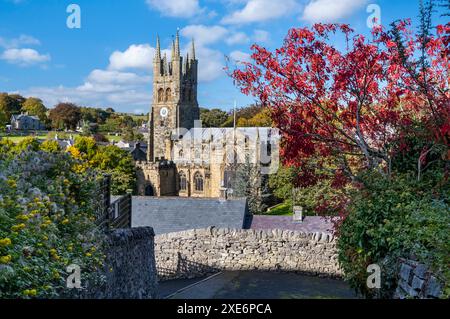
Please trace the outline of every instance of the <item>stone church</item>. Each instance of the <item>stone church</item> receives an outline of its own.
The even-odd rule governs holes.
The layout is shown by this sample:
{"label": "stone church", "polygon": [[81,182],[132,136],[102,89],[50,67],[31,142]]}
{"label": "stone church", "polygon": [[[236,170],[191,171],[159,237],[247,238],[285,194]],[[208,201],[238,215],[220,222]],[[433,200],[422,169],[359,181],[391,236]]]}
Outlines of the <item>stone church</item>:
{"label": "stone church", "polygon": [[223,197],[230,190],[237,166],[247,163],[257,165],[262,174],[271,174],[278,168],[278,145],[279,137],[278,130],[266,127],[248,128],[201,128],[200,111],[197,99],[198,73],[198,63],[193,40],[190,52],[184,58],[180,52],[180,40],[178,33],[172,44],[172,54],[170,62],[166,55],[161,56],[160,40],[158,36],[153,66],[153,98],[149,122],[149,136],[146,161],[137,161],[138,175],[138,194],[144,196],[159,196],[201,197],[214,198]]}

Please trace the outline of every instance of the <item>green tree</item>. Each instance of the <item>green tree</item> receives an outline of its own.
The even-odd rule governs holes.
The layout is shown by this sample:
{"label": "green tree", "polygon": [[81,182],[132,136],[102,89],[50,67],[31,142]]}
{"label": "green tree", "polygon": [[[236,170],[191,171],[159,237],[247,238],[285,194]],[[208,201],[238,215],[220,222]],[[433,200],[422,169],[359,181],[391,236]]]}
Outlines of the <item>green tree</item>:
{"label": "green tree", "polygon": [[[21,108],[22,108],[22,104],[25,100],[22,96],[18,95],[9,95],[6,93],[0,93],[0,120],[4,123],[8,123],[10,120],[12,115],[16,114],[20,114]],[[5,120],[6,118],[6,122],[4,122]]]}
{"label": "green tree", "polygon": [[112,145],[104,146],[98,146],[93,137],[80,137],[82,136],[76,138],[72,153],[73,154],[74,149],[80,153],[80,157],[85,163],[86,167],[98,169],[112,176],[111,194],[115,195],[123,195],[129,190],[135,191],[136,175],[133,159],[130,153],[117,147]]}
{"label": "green tree", "polygon": [[273,198],[268,185],[268,176],[261,174],[260,169],[257,165],[252,164],[247,161],[246,163],[238,165],[236,172],[236,176],[232,182],[233,194],[234,197],[247,197],[249,210],[253,214],[260,214],[266,211]]}
{"label": "green tree", "polygon": [[85,154],[87,159],[89,160],[93,158],[98,151],[98,146],[94,138],[90,137],[78,136],[75,139],[74,147],[78,149],[81,153]]}
{"label": "green tree", "polygon": [[296,186],[296,182],[298,178],[299,172],[299,168],[293,167],[284,166],[280,166],[276,174],[270,175],[269,180],[269,187],[272,189],[275,196],[282,201],[291,200],[292,198],[293,190]]}
{"label": "green tree", "polygon": [[76,105],[72,103],[59,103],[55,108],[50,111],[49,117],[52,122],[52,126],[57,129],[62,129],[75,130],[77,125],[81,118],[81,113],[80,108]]}
{"label": "green tree", "polygon": [[22,106],[22,112],[26,112],[30,115],[37,116],[42,121],[40,122],[47,123],[48,121],[47,112],[48,110],[40,99],[32,97],[31,97],[27,99],[26,99]]}
{"label": "green tree", "polygon": [[122,129],[122,140],[128,142],[141,141],[144,139],[143,134],[140,133],[135,129],[128,127],[124,127],[126,128]]}
{"label": "green tree", "polygon": [[134,163],[130,153],[117,147],[118,146],[108,145],[110,146],[101,147],[97,153],[91,159],[92,166],[112,175],[111,193],[115,195],[120,195],[125,194],[128,190],[135,191],[136,173]]}
{"label": "green tree", "polygon": [[202,122],[202,126],[205,127],[220,127],[227,121],[228,117],[228,113],[219,109],[213,109],[209,110],[209,109],[202,108],[200,114],[200,118]]}

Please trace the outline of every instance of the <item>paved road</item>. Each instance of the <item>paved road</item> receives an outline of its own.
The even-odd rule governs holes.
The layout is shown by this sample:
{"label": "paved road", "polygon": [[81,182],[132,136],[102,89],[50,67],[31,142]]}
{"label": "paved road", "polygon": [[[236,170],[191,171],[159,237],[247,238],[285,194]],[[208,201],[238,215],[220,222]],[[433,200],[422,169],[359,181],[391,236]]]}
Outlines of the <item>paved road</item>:
{"label": "paved road", "polygon": [[[354,293],[343,281],[324,278],[313,277],[293,273],[249,272],[224,272],[210,279],[201,281],[197,285],[192,285],[193,281],[187,282],[184,286],[191,285],[190,287],[171,296],[172,299],[348,299],[357,298]],[[168,287],[172,285],[172,292],[176,291],[177,281],[171,281],[172,282],[161,283],[159,288],[165,291],[165,296],[170,295]],[[177,287],[183,286],[179,280],[180,285]]]}

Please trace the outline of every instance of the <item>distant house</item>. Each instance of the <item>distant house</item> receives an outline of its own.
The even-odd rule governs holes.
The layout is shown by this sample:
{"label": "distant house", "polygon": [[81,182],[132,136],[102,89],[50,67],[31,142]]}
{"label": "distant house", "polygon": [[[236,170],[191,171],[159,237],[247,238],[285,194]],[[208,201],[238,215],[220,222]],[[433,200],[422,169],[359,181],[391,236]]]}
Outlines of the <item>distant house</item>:
{"label": "distant house", "polygon": [[145,143],[137,142],[128,142],[120,141],[114,144],[116,145],[116,146],[122,149],[130,152],[133,157],[134,161],[146,161],[147,159],[147,146]]}
{"label": "distant house", "polygon": [[12,115],[11,120],[11,129],[14,130],[45,130],[45,126],[40,120],[37,116],[32,116],[25,114],[21,114],[19,115]]}

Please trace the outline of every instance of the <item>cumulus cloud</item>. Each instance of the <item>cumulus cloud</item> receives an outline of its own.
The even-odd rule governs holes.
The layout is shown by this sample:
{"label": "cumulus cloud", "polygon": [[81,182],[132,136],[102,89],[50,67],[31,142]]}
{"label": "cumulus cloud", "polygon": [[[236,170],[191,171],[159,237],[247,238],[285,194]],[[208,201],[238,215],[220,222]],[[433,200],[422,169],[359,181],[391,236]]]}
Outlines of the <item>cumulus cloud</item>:
{"label": "cumulus cloud", "polygon": [[319,22],[336,22],[351,15],[357,10],[364,6],[368,1],[366,0],[342,0],[338,1],[332,0],[311,0],[306,6],[302,15],[302,19],[308,21],[312,23]]}
{"label": "cumulus cloud", "polygon": [[151,98],[151,90],[142,89],[138,87],[134,88],[115,86],[111,86],[109,90],[102,91],[97,89],[89,89],[83,85],[79,87],[68,87],[64,86],[48,87],[35,87],[19,92],[21,94],[25,96],[39,96],[47,106],[51,107],[60,102],[70,102],[82,105],[87,105],[95,107],[115,107],[119,106],[124,108],[131,107],[139,107],[146,108],[150,104]]}
{"label": "cumulus cloud", "polygon": [[189,18],[194,16],[205,11],[201,8],[198,0],[146,0],[146,2],[150,8],[155,9],[163,15],[173,17],[182,17]]}
{"label": "cumulus cloud", "polygon": [[[38,96],[49,106],[53,106],[60,102],[65,102],[69,101],[78,104],[99,107],[116,106],[140,108],[148,106],[151,100],[152,92],[150,85],[152,79],[150,72],[155,49],[147,44],[134,44],[124,51],[116,51],[112,53],[109,59],[110,63],[107,69],[95,69],[91,71],[85,79],[82,84],[72,87],[63,86],[51,87],[34,87],[21,92],[25,96]],[[136,69],[135,72],[125,71],[127,69]]]}
{"label": "cumulus cloud", "polygon": [[200,82],[209,82],[214,80],[224,75],[224,67],[225,57],[220,51],[204,47],[199,47],[197,50],[197,57],[199,61],[198,77]]}
{"label": "cumulus cloud", "polygon": [[248,42],[250,39],[245,33],[241,32],[236,32],[238,33],[233,34],[226,39],[225,42],[229,45],[243,44]]}
{"label": "cumulus cloud", "polygon": [[49,54],[41,54],[37,51],[33,49],[8,49],[0,55],[0,59],[4,60],[11,64],[16,64],[22,66],[27,66],[35,64],[44,63],[50,61],[51,58]]}
{"label": "cumulus cloud", "polygon": [[295,13],[298,9],[298,5],[295,0],[285,0],[281,1],[265,0],[247,0],[244,7],[226,16],[222,19],[222,23],[227,24],[242,24],[265,21],[281,17]]}
{"label": "cumulus cloud", "polygon": [[250,54],[240,51],[237,50],[230,53],[230,58],[236,62],[236,63],[243,62],[249,62],[251,59]]}
{"label": "cumulus cloud", "polygon": [[40,45],[40,41],[37,39],[31,36],[22,34],[17,38],[8,39],[3,37],[0,37],[0,47],[2,47],[8,49],[14,48],[18,48],[22,46],[33,46]]}
{"label": "cumulus cloud", "polygon": [[147,44],[141,44],[137,45],[133,44],[126,50],[122,52],[118,51],[113,52],[110,57],[110,63],[108,68],[114,70],[122,70],[131,68],[142,69],[152,69],[152,63],[155,52],[154,48]]}
{"label": "cumulus cloud", "polygon": [[189,25],[180,30],[181,35],[187,38],[194,38],[197,46],[202,46],[212,44],[217,42],[221,40],[228,34],[228,30],[221,26],[216,26],[194,25]]}
{"label": "cumulus cloud", "polygon": [[253,36],[254,40],[257,42],[262,43],[266,43],[270,41],[270,33],[264,30],[255,30]]}

